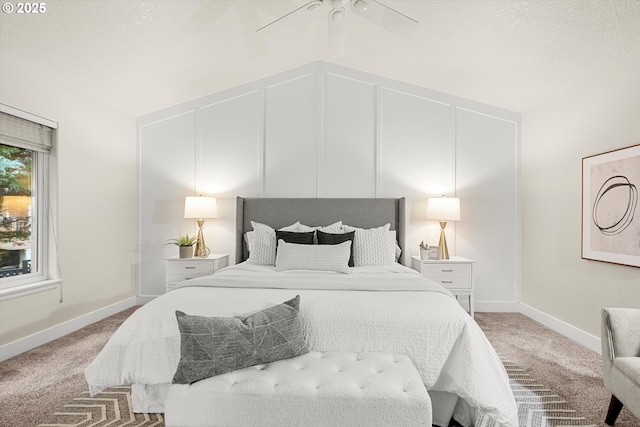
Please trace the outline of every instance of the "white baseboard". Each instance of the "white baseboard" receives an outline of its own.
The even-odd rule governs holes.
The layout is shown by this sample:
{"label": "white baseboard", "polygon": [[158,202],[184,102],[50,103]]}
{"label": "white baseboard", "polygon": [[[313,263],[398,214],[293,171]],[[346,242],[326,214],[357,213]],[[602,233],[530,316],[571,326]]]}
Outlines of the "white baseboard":
{"label": "white baseboard", "polygon": [[127,299],[81,316],[23,338],[4,345],[0,346],[0,362],[10,358],[61,337],[91,324],[136,305],[136,297],[132,297]]}
{"label": "white baseboard", "polygon": [[594,351],[599,354],[601,354],[601,339],[573,326],[561,320],[549,315],[523,303],[520,303],[520,312],[530,318],[553,330]]}
{"label": "white baseboard", "polygon": [[160,295],[139,295],[136,297],[136,301],[137,305],[143,305],[157,298]]}

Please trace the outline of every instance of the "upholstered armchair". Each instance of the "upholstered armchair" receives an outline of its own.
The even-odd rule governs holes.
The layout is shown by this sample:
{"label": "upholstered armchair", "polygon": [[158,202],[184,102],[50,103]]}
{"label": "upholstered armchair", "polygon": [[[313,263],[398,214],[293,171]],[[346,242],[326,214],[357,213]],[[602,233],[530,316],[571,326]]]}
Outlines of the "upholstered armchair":
{"label": "upholstered armchair", "polygon": [[611,399],[605,422],[608,425],[613,426],[618,415],[624,405],[640,420],[640,309],[614,308],[603,308],[601,315],[601,336],[604,386],[612,393]]}

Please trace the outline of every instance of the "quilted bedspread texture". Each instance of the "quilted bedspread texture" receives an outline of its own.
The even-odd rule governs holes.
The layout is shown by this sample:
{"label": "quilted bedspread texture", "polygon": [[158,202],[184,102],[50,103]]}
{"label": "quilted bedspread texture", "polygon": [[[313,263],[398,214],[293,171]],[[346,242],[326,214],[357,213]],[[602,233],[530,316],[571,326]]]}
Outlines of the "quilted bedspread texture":
{"label": "quilted bedspread texture", "polygon": [[[278,304],[300,295],[300,312],[310,350],[325,352],[343,351],[406,354],[416,367],[427,389],[455,393],[472,413],[478,410],[486,413],[500,425],[507,427],[518,427],[517,410],[506,372],[495,351],[473,319],[463,310],[447,290],[410,269],[397,264],[384,267],[354,267],[351,274],[302,271],[276,272],[273,267],[258,266],[242,263],[222,270],[211,276],[194,279],[143,306],[121,325],[98,356],[84,371],[92,395],[108,387],[124,384],[157,384],[170,383],[180,361],[180,334],[175,315],[176,309],[192,315],[229,317],[244,315]],[[465,420],[456,418],[465,425],[473,424],[473,416]]]}

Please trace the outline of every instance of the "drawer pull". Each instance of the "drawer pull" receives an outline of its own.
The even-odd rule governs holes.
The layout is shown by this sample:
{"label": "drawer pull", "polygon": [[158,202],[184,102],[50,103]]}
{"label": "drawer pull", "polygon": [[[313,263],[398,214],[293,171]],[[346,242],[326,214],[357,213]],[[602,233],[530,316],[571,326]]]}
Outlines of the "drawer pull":
{"label": "drawer pull", "polygon": [[449,273],[447,272],[452,272],[455,270],[451,269],[443,269],[440,271],[445,272]]}
{"label": "drawer pull", "polygon": [[196,269],[196,267],[194,266],[185,266],[184,269]]}
{"label": "drawer pull", "polygon": [[446,284],[451,284],[455,282],[451,281],[442,280],[441,283]]}

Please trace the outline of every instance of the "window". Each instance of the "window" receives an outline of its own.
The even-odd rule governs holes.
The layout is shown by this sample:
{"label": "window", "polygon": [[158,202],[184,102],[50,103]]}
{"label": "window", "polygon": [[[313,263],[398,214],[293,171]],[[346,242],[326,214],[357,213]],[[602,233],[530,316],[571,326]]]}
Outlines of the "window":
{"label": "window", "polygon": [[28,118],[33,118],[47,121],[0,104],[0,299],[31,292],[41,287],[50,287],[54,284],[48,270],[49,259],[48,210],[48,164],[55,122],[51,127]]}
{"label": "window", "polygon": [[32,260],[37,263],[39,257],[32,257],[32,248],[36,249],[35,254],[37,254],[37,239],[33,240],[32,237],[37,236],[37,228],[33,227],[32,196],[37,196],[37,191],[32,190],[33,165],[37,164],[37,152],[0,143],[0,278],[4,278],[32,273],[31,264]]}

